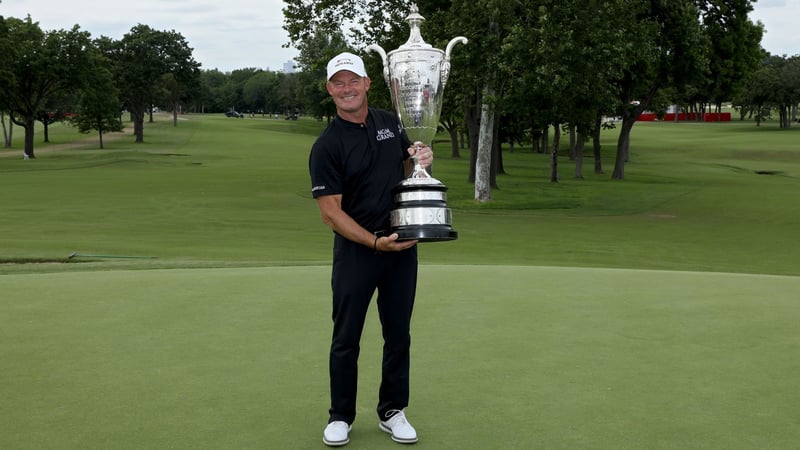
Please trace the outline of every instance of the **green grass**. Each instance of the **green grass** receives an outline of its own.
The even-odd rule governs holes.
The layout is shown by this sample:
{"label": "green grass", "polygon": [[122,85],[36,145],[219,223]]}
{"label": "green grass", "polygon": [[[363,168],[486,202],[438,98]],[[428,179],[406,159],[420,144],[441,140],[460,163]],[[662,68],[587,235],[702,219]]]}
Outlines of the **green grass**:
{"label": "green grass", "polygon": [[[687,448],[793,448],[800,438],[796,425],[800,412],[797,390],[800,271],[796,234],[800,220],[800,133],[736,122],[727,124],[639,123],[634,129],[632,155],[624,181],[611,181],[615,132],[604,134],[604,175],[593,175],[587,159],[585,180],[572,180],[570,160],[561,158],[561,183],[547,181],[547,156],[518,150],[504,155],[506,171],[490,204],[476,204],[466,179],[467,161],[438,157],[433,174],[447,184],[458,241],[420,245],[420,285],[413,326],[412,399],[408,414],[420,433],[420,448],[664,449]],[[0,151],[0,400],[0,448],[320,448],[328,406],[327,352],[330,334],[330,233],[321,223],[309,191],[307,151],[324,124],[313,121],[259,120],[189,115],[175,129],[166,115],[145,126],[145,144],[135,145],[129,136],[110,140],[102,152],[94,141],[55,151],[85,137],[62,125],[51,128],[51,144],[37,143],[37,160],[22,161],[19,148]],[[373,414],[380,373],[380,331],[374,307],[363,338],[358,418],[348,448],[398,448],[378,428]],[[69,258],[70,254],[114,256]]]}
{"label": "green grass", "polygon": [[[796,303],[800,280],[796,277],[508,266],[470,266],[424,265],[420,275],[420,292],[414,317],[411,418],[420,432],[419,448],[614,448],[792,448],[800,436],[795,424],[800,410],[795,374],[800,370],[796,326],[800,317]],[[15,292],[0,303],[3,370],[0,374],[2,448],[323,448],[320,437],[327,411],[327,348],[330,332],[328,266],[301,267],[90,272],[9,276],[1,280],[4,292]],[[378,429],[374,413],[380,372],[380,333],[374,308],[363,339],[358,417],[349,448],[395,448],[387,436]]]}
{"label": "green grass", "polygon": [[[434,172],[448,187],[449,204],[454,210],[454,227],[462,237],[456,242],[425,246],[426,263],[552,265],[787,274],[800,274],[792,246],[800,216],[796,195],[800,170],[799,130],[780,131],[738,122],[726,124],[639,123],[634,129],[632,156],[623,182],[610,180],[615,134],[609,131],[604,140],[604,175],[593,175],[588,159],[586,180],[572,180],[572,162],[562,157],[560,184],[547,181],[547,156],[520,151],[504,154],[507,175],[499,177],[493,203],[477,204],[473,199],[473,186],[466,182],[468,161],[439,157]],[[315,264],[329,260],[330,232],[321,224],[308,188],[307,161],[309,147],[324,124],[309,120],[234,120],[218,116],[186,116],[175,129],[166,114],[145,128],[145,144],[134,145],[130,136],[110,142],[107,150],[98,150],[95,141],[79,150],[46,153],[46,145],[36,161],[0,157],[4,202],[0,225],[0,260],[62,260],[74,251],[83,254],[157,256],[157,260],[100,262],[102,266],[184,267],[189,266]],[[26,271],[30,268],[2,267],[0,271]],[[51,135],[67,132],[54,126]]]}

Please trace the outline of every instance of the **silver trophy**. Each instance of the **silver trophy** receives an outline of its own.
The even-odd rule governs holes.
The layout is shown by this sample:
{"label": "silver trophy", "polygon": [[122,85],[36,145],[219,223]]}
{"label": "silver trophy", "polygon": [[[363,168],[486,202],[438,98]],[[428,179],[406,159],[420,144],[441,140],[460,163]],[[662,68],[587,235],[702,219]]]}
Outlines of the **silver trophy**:
{"label": "silver trophy", "polygon": [[[410,27],[409,41],[387,54],[380,46],[374,44],[366,47],[365,51],[374,51],[381,56],[383,64],[383,74],[390,91],[394,109],[407,136],[416,145],[422,142],[431,146],[436,133],[441,112],[443,91],[449,76],[450,68],[450,53],[455,44],[469,42],[465,37],[456,37],[449,42],[445,51],[434,48],[422,40],[419,26],[425,19],[419,13],[416,4],[412,4],[406,21]],[[446,203],[446,186],[431,176],[414,158],[414,169],[410,177],[399,183],[393,190],[395,206],[390,215],[391,233],[398,233],[398,240],[440,241],[457,239],[457,232],[451,228],[452,214]]]}

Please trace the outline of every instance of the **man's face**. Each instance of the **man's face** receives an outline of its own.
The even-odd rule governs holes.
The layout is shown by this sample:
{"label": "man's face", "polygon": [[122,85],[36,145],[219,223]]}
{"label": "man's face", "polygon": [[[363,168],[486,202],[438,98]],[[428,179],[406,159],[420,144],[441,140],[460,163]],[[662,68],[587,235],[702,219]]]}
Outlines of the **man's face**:
{"label": "man's face", "polygon": [[360,77],[355,73],[348,71],[340,71],[333,76],[326,84],[328,93],[331,95],[339,111],[350,113],[354,113],[359,111],[367,106],[367,92],[370,86],[370,79],[367,77]]}

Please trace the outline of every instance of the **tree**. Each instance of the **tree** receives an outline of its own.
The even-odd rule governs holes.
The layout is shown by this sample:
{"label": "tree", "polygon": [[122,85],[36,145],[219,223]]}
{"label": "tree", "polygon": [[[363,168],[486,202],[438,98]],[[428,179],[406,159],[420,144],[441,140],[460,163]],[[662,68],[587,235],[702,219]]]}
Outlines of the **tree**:
{"label": "tree", "polygon": [[226,99],[226,93],[229,82],[229,77],[217,69],[203,70],[200,75],[200,94],[198,100],[200,104],[200,113],[211,112],[224,112],[230,103]]}
{"label": "tree", "polygon": [[275,95],[275,100],[281,109],[289,113],[293,113],[298,112],[299,108],[296,91],[297,87],[297,76],[293,73],[277,73],[277,83]]}
{"label": "tree", "polygon": [[736,102],[741,110],[742,119],[749,115],[755,118],[756,127],[759,127],[763,121],[769,118],[774,99],[774,93],[780,88],[779,84],[778,70],[777,66],[781,58],[779,57],[770,57],[765,59],[760,68],[748,78],[746,84],[744,92],[736,98]]}
{"label": "tree", "polygon": [[34,124],[47,101],[60,93],[75,89],[80,89],[84,83],[88,66],[86,48],[91,45],[88,32],[81,31],[77,24],[70,30],[42,31],[38,24],[28,17],[24,20],[9,18],[4,21],[6,26],[3,38],[4,46],[13,48],[11,56],[4,61],[3,75],[4,91],[2,99],[13,123],[23,127],[25,134],[24,154],[28,158],[34,158]]}
{"label": "tree", "polygon": [[88,84],[80,93],[76,115],[70,119],[70,123],[82,133],[88,133],[92,131],[97,131],[99,136],[99,148],[104,149],[103,135],[108,132],[118,132],[123,130],[122,121],[120,115],[121,108],[118,91],[114,84],[109,61],[96,50],[91,56],[91,69],[89,73]]}
{"label": "tree", "polygon": [[707,53],[709,60],[709,71],[706,84],[704,88],[705,97],[716,106],[716,112],[720,112],[722,103],[731,100],[741,92],[748,77],[759,68],[764,55],[760,45],[763,34],[763,26],[752,22],[747,16],[753,9],[751,0],[698,0],[699,8],[702,18],[703,28],[710,49]]}
{"label": "tree", "polygon": [[[199,91],[199,64],[192,58],[192,49],[180,33],[173,31],[157,31],[146,25],[138,24],[125,34],[121,40],[110,44],[106,49],[107,55],[114,63],[114,74],[123,104],[130,112],[134,127],[135,142],[139,143],[144,141],[144,116],[158,99],[161,91],[167,92],[167,100],[176,103],[190,93]],[[168,80],[171,83],[166,90],[163,82]]]}
{"label": "tree", "polygon": [[15,83],[16,78],[13,71],[13,63],[17,57],[15,45],[11,42],[11,38],[8,26],[4,17],[0,15],[0,124],[2,124],[4,141],[4,147],[8,148],[11,147],[13,131],[13,122],[9,116],[8,127],[6,124],[6,114],[10,107],[10,103],[11,99],[9,94]]}
{"label": "tree", "polygon": [[[454,0],[448,14],[443,8],[436,20],[440,23],[445,22],[441,15],[447,14],[447,25],[444,30],[451,38],[456,35],[468,36],[470,40],[463,52],[457,52],[453,57],[452,67],[462,74],[457,79],[466,83],[454,85],[468,96],[465,102],[468,133],[470,137],[471,161],[471,176],[474,171],[475,192],[474,199],[480,202],[491,201],[491,189],[497,187],[496,178],[498,165],[491,162],[499,162],[499,146],[494,144],[500,127],[495,124],[501,112],[501,99],[514,75],[509,69],[506,41],[519,20],[523,7],[522,3],[503,0],[484,0],[478,1]],[[433,40],[448,39],[441,31],[432,35]]]}
{"label": "tree", "polygon": [[68,91],[62,90],[48,97],[43,103],[35,115],[35,120],[43,124],[43,142],[49,143],[49,126],[54,123],[61,122],[69,118],[71,114],[75,111],[77,101],[76,90],[72,90]]}
{"label": "tree", "polygon": [[706,74],[707,64],[705,53],[707,46],[700,28],[698,10],[694,3],[688,0],[633,0],[616,3],[614,14],[609,17],[615,21],[611,26],[617,27],[626,37],[624,45],[619,50],[624,64],[621,76],[615,80],[622,122],[617,147],[614,169],[612,179],[624,179],[624,169],[629,156],[630,133],[638,117],[652,102],[660,90],[672,86],[679,90],[693,83],[699,83]]}
{"label": "tree", "polygon": [[777,73],[777,82],[778,88],[774,93],[774,102],[778,110],[779,118],[780,128],[790,128],[793,119],[797,118],[797,109],[800,102],[800,56],[795,56],[790,58],[784,58],[779,65]]}
{"label": "tree", "polygon": [[250,108],[248,101],[245,97],[244,89],[247,82],[255,77],[259,73],[263,70],[253,67],[237,69],[229,73],[229,80],[226,89],[226,99],[228,103],[225,110],[232,110],[242,111]]}
{"label": "tree", "polygon": [[747,79],[746,86],[743,92],[736,99],[736,104],[739,108],[743,119],[748,115],[753,116],[757,126],[770,117],[773,110],[777,110],[779,119],[778,124],[780,128],[790,128],[793,121],[797,121],[797,110],[800,103],[800,56],[791,57],[771,55],[763,59],[761,67]]}
{"label": "tree", "polygon": [[583,178],[582,165],[584,143],[599,125],[596,118],[612,111],[616,103],[615,94],[611,80],[621,75],[620,69],[624,64],[617,49],[622,45],[622,34],[612,26],[614,10],[610,2],[602,3],[579,1],[545,1],[539,2],[539,7],[530,9],[533,15],[525,20],[531,26],[519,26],[511,39],[516,55],[513,61],[516,72],[531,74],[515,87],[515,96],[524,98],[538,117],[548,119],[543,125],[553,124],[556,131],[550,157],[550,182],[559,182],[558,170],[560,125],[566,124],[571,137],[571,156],[575,161],[575,178]]}

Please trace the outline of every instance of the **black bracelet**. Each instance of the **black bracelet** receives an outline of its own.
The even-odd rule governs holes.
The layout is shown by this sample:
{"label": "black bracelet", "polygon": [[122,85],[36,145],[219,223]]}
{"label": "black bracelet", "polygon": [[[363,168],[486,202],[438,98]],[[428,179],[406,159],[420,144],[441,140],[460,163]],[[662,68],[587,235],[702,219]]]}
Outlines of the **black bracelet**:
{"label": "black bracelet", "polygon": [[376,253],[378,253],[377,247],[377,243],[379,238],[379,236],[376,236],[374,242],[373,247],[373,251]]}

